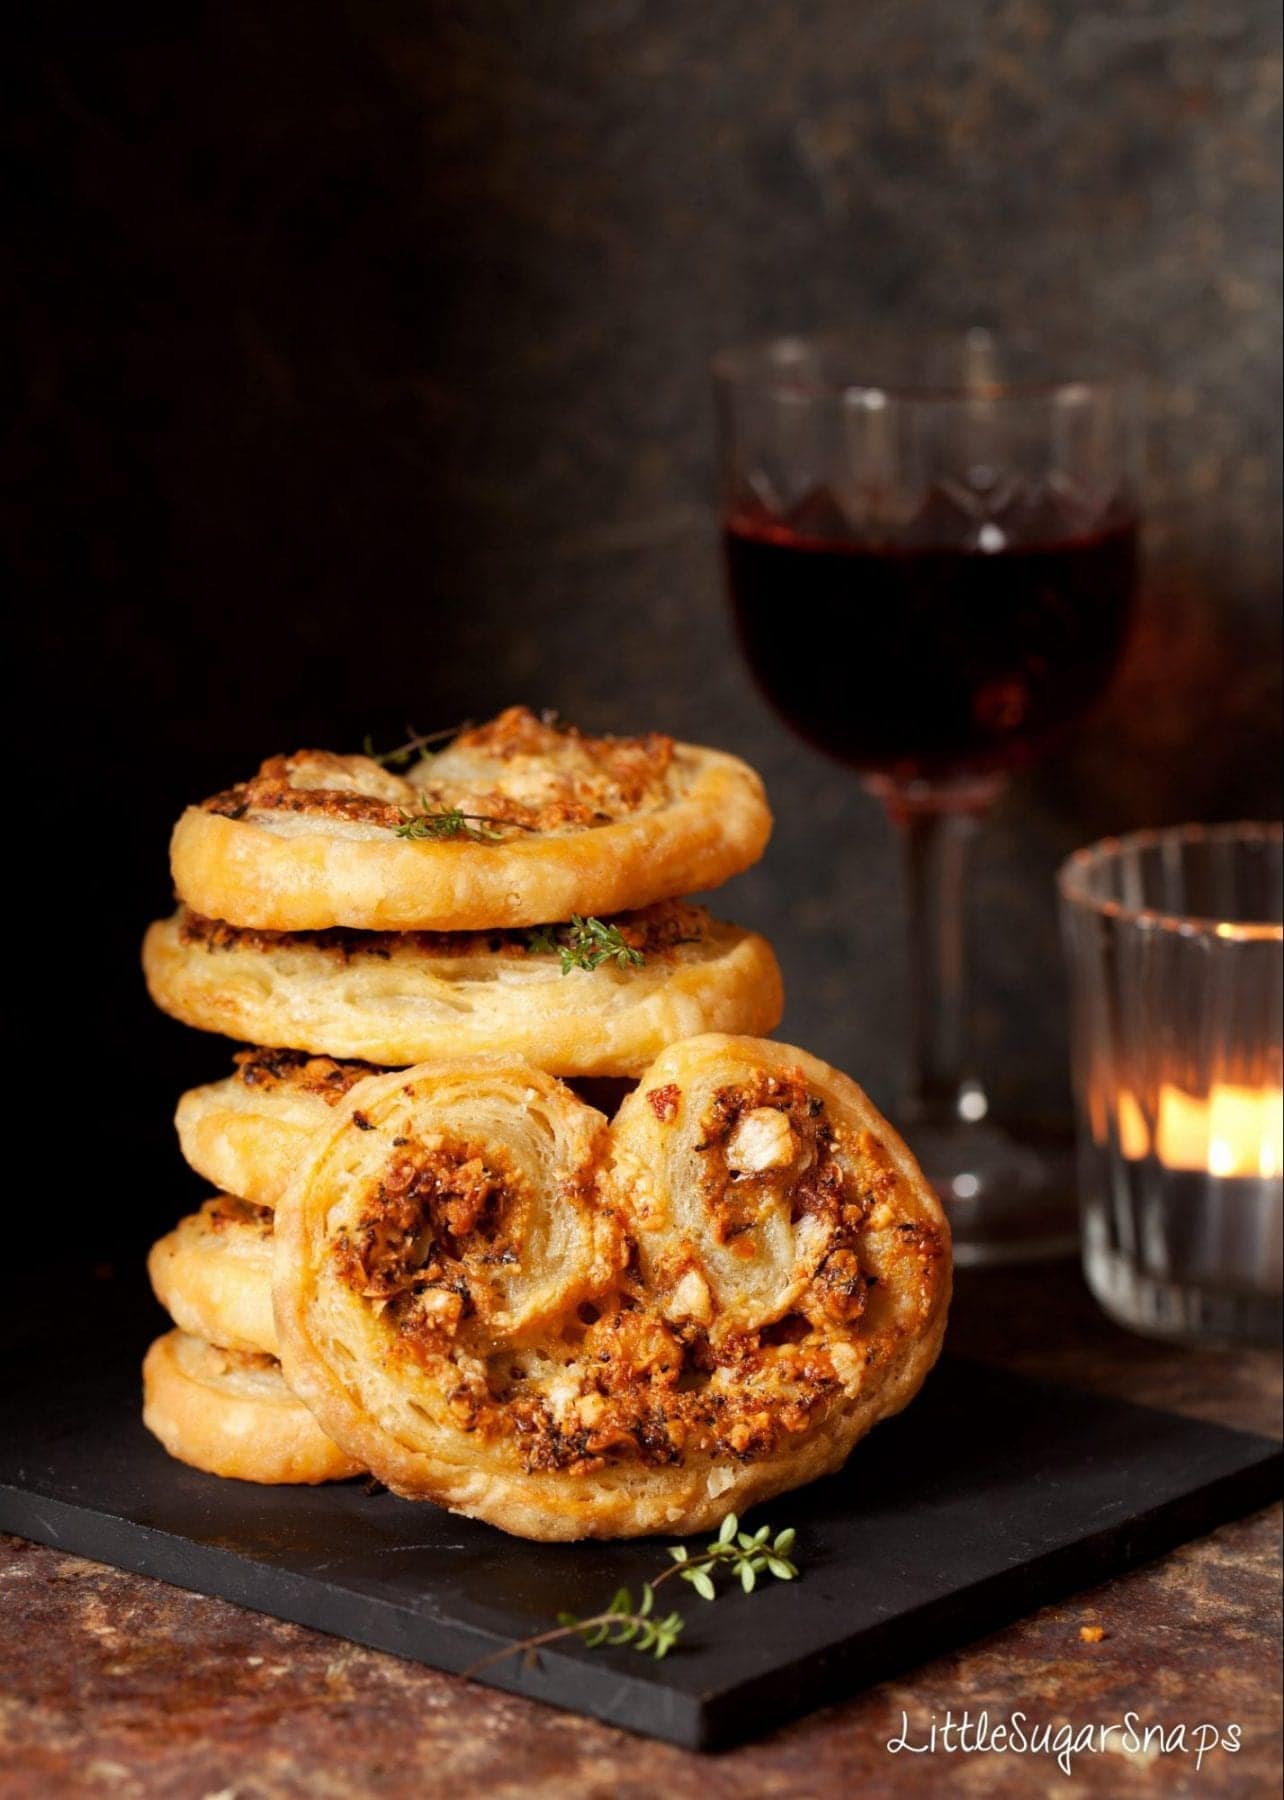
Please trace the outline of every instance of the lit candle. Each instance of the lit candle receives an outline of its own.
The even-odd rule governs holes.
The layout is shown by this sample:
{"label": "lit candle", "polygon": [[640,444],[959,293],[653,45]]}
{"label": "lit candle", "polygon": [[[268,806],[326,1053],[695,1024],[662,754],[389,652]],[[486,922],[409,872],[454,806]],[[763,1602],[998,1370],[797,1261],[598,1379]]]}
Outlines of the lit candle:
{"label": "lit candle", "polygon": [[1078,1114],[1085,1274],[1094,1294],[1117,1321],[1177,1341],[1275,1342],[1284,1316],[1284,912],[1284,827],[1246,823],[1138,832],[1079,851],[1064,864],[1058,879],[1072,984],[1073,1066]]}
{"label": "lit candle", "polygon": [[1120,1146],[1127,1157],[1137,1159],[1152,1154],[1169,1169],[1206,1172],[1221,1177],[1255,1176],[1267,1179],[1278,1178],[1284,1168],[1284,1095],[1279,1088],[1259,1088],[1227,1083],[1214,1084],[1207,1095],[1193,1095],[1171,1082],[1160,1086],[1152,1129],[1135,1097],[1125,1089],[1119,1095],[1117,1111]]}

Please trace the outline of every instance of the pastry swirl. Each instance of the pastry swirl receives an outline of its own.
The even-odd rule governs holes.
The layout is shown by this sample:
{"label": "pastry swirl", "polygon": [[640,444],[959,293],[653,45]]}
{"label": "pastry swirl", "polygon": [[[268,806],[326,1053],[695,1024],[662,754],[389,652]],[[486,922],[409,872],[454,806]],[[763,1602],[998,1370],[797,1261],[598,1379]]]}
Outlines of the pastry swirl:
{"label": "pastry swirl", "polygon": [[780,971],[764,938],[712,919],[703,908],[672,901],[612,919],[620,943],[642,962],[622,967],[614,960],[564,973],[553,932],[525,930],[444,934],[354,932],[278,933],[232,927],[183,911],[150,927],[144,943],[144,968],[152,998],[163,1010],[190,1025],[250,1042],[391,1066],[490,1052],[511,1054],[557,1074],[571,1076],[637,1076],[667,1043],[712,1029],[764,1033],[778,1024],[783,1004]]}
{"label": "pastry swirl", "polygon": [[143,1422],[171,1456],[207,1473],[263,1484],[313,1484],[344,1479],[362,1472],[360,1466],[329,1440],[306,1407],[287,1389],[278,1364],[270,1357],[216,1348],[177,1329],[155,1340],[143,1362],[144,1405]]}
{"label": "pastry swirl", "polygon": [[276,1214],[274,1302],[284,1374],[337,1443],[401,1495],[434,1500],[520,1535],[550,1540],[704,1530],[724,1515],[838,1468],[863,1433],[912,1398],[938,1354],[950,1290],[948,1230],[940,1206],[905,1147],[852,1081],[801,1051],[761,1040],[707,1035],[671,1047],[652,1065],[611,1126],[545,1075],[505,1058],[420,1066],[362,1083],[315,1136]]}
{"label": "pastry swirl", "polygon": [[539,720],[527,709],[514,706],[487,724],[467,731],[401,777],[368,757],[308,751],[267,760],[253,778],[184,811],[172,835],[171,864],[178,896],[198,914],[257,930],[308,931],[340,926],[377,931],[472,930],[535,925],[579,913],[606,915],[719,884],[758,860],[770,834],[770,815],[758,776],[736,757],[653,734],[637,738],[595,738]]}

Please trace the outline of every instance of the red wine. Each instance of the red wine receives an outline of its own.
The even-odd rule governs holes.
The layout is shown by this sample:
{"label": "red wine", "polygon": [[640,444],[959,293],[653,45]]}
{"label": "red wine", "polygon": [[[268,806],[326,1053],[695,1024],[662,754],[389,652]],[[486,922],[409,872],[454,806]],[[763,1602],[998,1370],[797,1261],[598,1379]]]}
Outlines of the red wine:
{"label": "red wine", "polygon": [[1137,569],[1137,521],[1120,515],[1089,534],[1044,532],[1034,541],[1009,540],[1000,529],[982,526],[975,546],[915,540],[886,544],[806,531],[805,524],[744,510],[725,523],[724,548],[740,636],[758,683],[787,722],[813,743],[850,764],[903,779],[938,779],[1011,767],[1039,749],[1062,726],[1078,719],[1103,691],[1119,657],[1128,623]]}

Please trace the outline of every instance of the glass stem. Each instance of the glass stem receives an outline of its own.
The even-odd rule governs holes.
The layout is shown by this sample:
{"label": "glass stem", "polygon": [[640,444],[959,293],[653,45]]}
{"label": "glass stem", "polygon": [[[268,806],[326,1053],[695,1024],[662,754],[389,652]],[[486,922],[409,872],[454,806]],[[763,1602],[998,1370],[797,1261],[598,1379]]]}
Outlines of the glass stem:
{"label": "glass stem", "polygon": [[903,842],[906,885],[911,1013],[910,1066],[905,1108],[908,1121],[945,1127],[979,1120],[987,1110],[985,1095],[970,1066],[970,999],[967,956],[967,860],[972,839],[996,788],[967,788],[957,799],[932,791],[898,788],[882,795]]}

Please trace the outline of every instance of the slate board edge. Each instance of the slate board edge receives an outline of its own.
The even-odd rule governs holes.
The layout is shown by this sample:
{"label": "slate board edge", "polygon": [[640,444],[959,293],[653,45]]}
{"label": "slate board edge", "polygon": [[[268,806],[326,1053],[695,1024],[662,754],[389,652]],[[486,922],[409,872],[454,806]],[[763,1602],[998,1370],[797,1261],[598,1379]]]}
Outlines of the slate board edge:
{"label": "slate board edge", "polygon": [[[0,1484],[0,1530],[213,1598],[450,1673],[456,1674],[508,1641],[498,1634],[452,1621],[447,1627],[405,1609],[342,1587],[345,1626],[338,1631],[327,1617],[332,1584],[220,1546],[207,1544],[86,1505],[45,1496],[5,1483]],[[691,1749],[701,1747],[703,1702],[700,1697],[648,1681],[613,1659],[596,1665],[546,1649],[540,1659],[573,1679],[577,1696],[573,1705],[542,1689],[552,1686],[514,1657],[510,1666],[498,1663],[477,1677],[481,1683]],[[448,1644],[433,1648],[431,1662],[413,1643],[417,1627],[430,1633],[446,1630],[455,1639],[473,1637],[476,1646],[465,1651]]]}
{"label": "slate board edge", "polygon": [[[720,1751],[850,1697],[865,1687],[892,1678],[1067,1597],[1140,1566],[1227,1523],[1259,1511],[1279,1499],[1284,1488],[1284,1448],[1278,1447],[1258,1461],[1225,1473],[1193,1492],[1166,1500],[1122,1525],[1111,1525],[891,1619],[879,1631],[867,1630],[860,1640],[776,1668],[729,1691],[708,1696],[701,1709],[701,1732],[692,1749]],[[1099,1573],[1084,1580],[1083,1560],[1095,1558],[1101,1565]],[[1270,1443],[1251,1434],[1235,1433],[1249,1443]]]}

